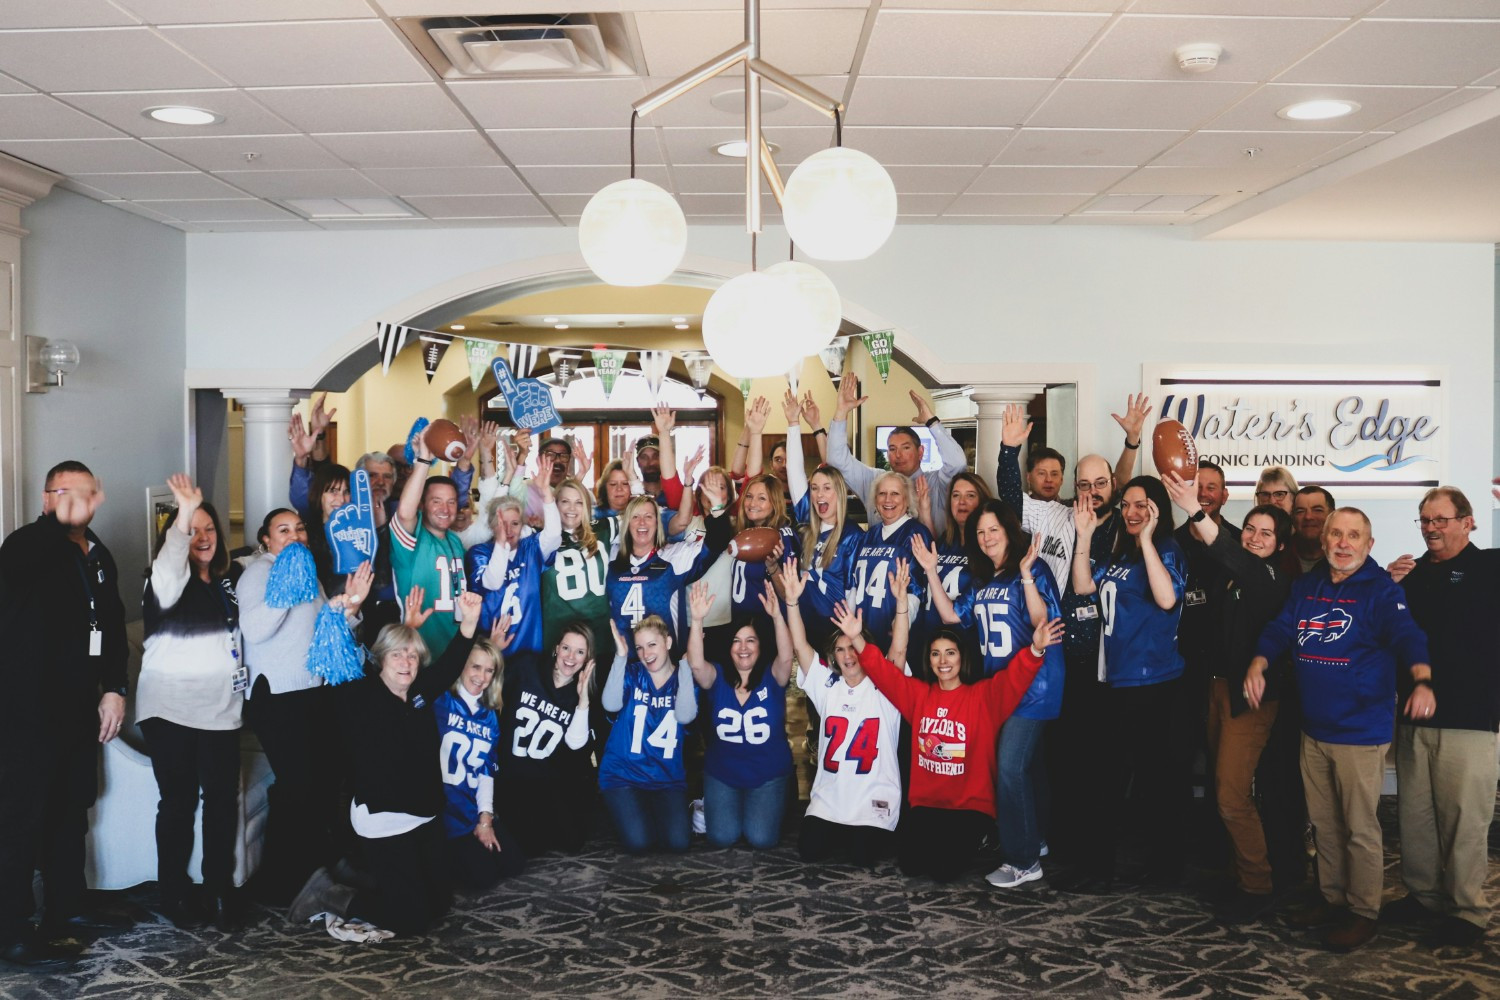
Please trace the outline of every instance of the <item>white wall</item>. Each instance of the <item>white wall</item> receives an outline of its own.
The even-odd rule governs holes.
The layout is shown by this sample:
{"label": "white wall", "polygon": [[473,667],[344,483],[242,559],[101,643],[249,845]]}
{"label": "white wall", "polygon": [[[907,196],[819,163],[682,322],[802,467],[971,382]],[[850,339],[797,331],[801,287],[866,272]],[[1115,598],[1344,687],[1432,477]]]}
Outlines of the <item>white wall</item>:
{"label": "white wall", "polygon": [[27,332],[53,339],[69,339],[79,345],[83,363],[63,388],[25,397],[22,485],[26,520],[39,515],[44,472],[59,460],[74,459],[84,462],[103,480],[108,498],[92,525],[118,560],[128,615],[139,616],[138,585],[147,560],[145,489],[184,467],[185,239],[181,232],[58,188],[23,212],[22,223],[31,233],[24,238],[21,277],[22,314]]}

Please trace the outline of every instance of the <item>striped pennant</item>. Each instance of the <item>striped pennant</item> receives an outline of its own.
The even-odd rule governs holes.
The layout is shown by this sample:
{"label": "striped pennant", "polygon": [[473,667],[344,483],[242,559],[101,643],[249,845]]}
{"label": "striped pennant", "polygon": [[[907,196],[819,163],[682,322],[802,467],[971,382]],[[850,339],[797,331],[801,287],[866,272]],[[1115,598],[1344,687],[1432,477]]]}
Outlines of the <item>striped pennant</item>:
{"label": "striped pennant", "polygon": [[509,365],[516,378],[524,378],[530,376],[538,359],[540,349],[536,345],[522,344],[509,344],[508,349]]}
{"label": "striped pennant", "polygon": [[416,332],[411,328],[389,323],[377,323],[377,346],[381,355],[382,365],[382,374],[387,375],[391,364],[395,356],[403,349],[409,334]]}

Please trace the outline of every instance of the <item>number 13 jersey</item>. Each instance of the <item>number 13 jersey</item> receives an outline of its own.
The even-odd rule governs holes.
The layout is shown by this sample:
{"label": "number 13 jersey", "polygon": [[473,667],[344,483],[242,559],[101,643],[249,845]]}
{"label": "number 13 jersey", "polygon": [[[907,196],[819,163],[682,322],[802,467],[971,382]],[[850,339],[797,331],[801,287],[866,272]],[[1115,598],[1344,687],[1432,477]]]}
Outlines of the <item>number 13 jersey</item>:
{"label": "number 13 jersey", "polygon": [[816,772],[806,815],[847,826],[871,826],[894,831],[900,816],[901,784],[897,750],[900,721],[899,712],[868,678],[852,689],[820,660],[816,660],[808,670],[802,688],[822,719]]}

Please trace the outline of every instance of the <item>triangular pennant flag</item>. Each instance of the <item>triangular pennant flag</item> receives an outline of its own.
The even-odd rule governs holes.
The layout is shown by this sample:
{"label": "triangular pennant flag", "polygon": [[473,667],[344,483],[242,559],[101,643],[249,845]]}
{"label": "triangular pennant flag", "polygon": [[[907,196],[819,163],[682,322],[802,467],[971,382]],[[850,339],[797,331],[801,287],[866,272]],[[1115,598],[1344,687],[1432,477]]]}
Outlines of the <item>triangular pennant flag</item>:
{"label": "triangular pennant flag", "polygon": [[382,375],[388,374],[389,368],[395,356],[404,346],[408,336],[412,332],[411,328],[389,323],[377,323],[377,347],[381,355],[382,367]]}
{"label": "triangular pennant flag", "polygon": [[891,362],[893,355],[893,330],[883,330],[866,333],[862,335],[862,340],[870,356],[874,361],[883,383],[888,381]]}
{"label": "triangular pennant flag", "polygon": [[697,353],[684,356],[684,362],[692,385],[702,400],[711,377],[712,357],[705,353]]}
{"label": "triangular pennant flag", "polygon": [[522,344],[509,344],[508,349],[508,357],[511,370],[519,378],[530,377],[539,354],[539,349],[536,345]]}
{"label": "triangular pennant flag", "polygon": [[837,385],[842,375],[850,338],[841,336],[836,338],[827,346],[820,350],[820,358],[833,383]]}
{"label": "triangular pennant flag", "polygon": [[799,358],[791,367],[788,371],[787,375],[790,391],[794,397],[798,395],[800,378],[805,359]]}
{"label": "triangular pennant flag", "polygon": [[494,355],[498,345],[490,341],[473,340],[466,338],[464,343],[471,380],[471,389],[477,391],[480,383],[485,375],[489,370],[490,361]]}
{"label": "triangular pennant flag", "polygon": [[752,384],[752,380],[748,378],[740,378],[739,383],[743,398],[748,402]]}
{"label": "triangular pennant flag", "polygon": [[592,351],[596,374],[600,381],[607,400],[611,394],[618,376],[622,372],[628,351],[607,349],[600,345]]}
{"label": "triangular pennant flag", "polygon": [[552,365],[554,384],[565,393],[568,386],[577,375],[578,363],[581,359],[581,355],[568,351],[554,350],[549,352],[549,357]]}
{"label": "triangular pennant flag", "polygon": [[671,352],[667,350],[638,351],[638,361],[640,369],[652,394],[653,401],[659,402],[661,388],[669,369],[672,358]]}
{"label": "triangular pennant flag", "polygon": [[443,334],[428,332],[422,332],[420,338],[422,347],[424,368],[428,382],[431,383],[437,371],[439,365],[453,338]]}

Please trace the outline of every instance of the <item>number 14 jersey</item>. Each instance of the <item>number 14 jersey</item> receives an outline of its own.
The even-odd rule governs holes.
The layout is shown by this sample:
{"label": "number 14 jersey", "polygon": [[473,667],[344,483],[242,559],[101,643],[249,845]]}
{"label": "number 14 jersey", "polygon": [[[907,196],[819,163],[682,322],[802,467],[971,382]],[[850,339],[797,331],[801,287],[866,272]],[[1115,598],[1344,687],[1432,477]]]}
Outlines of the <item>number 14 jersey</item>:
{"label": "number 14 jersey", "polygon": [[900,721],[899,712],[868,678],[852,689],[819,659],[808,669],[802,688],[822,719],[817,768],[806,815],[847,826],[870,826],[894,831],[900,816],[901,784],[897,750]]}

